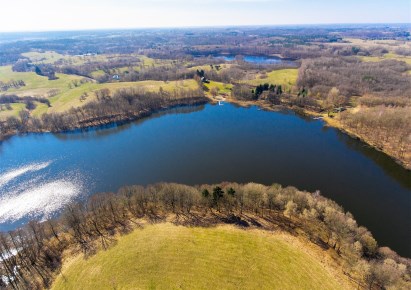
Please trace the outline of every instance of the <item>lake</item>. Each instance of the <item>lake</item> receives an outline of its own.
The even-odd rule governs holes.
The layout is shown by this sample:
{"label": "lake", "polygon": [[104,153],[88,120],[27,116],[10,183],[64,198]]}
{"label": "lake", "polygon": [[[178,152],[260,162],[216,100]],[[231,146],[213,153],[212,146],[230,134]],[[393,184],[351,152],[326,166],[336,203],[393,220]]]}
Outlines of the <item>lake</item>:
{"label": "lake", "polygon": [[192,184],[217,183],[224,181],[290,185],[309,191],[320,190],[321,194],[334,200],[354,215],[359,224],[370,229],[380,245],[389,246],[400,254],[411,258],[411,172],[404,169],[385,155],[343,134],[336,129],[325,127],[322,122],[299,116],[291,112],[267,112],[256,107],[244,108],[227,103],[221,106],[208,104],[204,106],[178,108],[158,113],[149,118],[128,124],[61,134],[31,134],[13,137],[0,143],[0,230],[8,230],[24,223],[29,218],[40,218],[54,214],[70,201],[83,198],[96,192],[114,191],[123,185],[156,183],[162,181]]}
{"label": "lake", "polygon": [[[257,56],[245,55],[247,56],[243,56],[243,60],[246,62],[261,64],[278,64],[283,62],[282,58],[276,57]],[[231,61],[235,60],[235,56],[233,55],[217,55],[214,57],[222,58],[226,61]]]}
{"label": "lake", "polygon": [[[246,56],[242,56],[242,57],[245,62],[257,64],[285,64],[291,66],[295,66],[294,60],[282,58],[274,56],[262,56],[248,55],[244,55]],[[227,54],[214,54],[213,57],[222,59],[225,61],[234,61],[236,57],[235,55]],[[206,57],[206,55],[197,55],[197,57]]]}

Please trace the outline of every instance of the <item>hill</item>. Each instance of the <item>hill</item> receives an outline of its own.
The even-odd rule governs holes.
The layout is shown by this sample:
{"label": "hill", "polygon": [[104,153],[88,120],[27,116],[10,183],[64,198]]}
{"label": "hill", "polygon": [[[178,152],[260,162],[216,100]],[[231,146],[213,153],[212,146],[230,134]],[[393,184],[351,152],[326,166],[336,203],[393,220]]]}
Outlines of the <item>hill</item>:
{"label": "hill", "polygon": [[106,251],[101,251],[86,260],[81,255],[71,258],[63,265],[62,273],[57,278],[52,289],[78,289],[79,285],[84,289],[233,289],[350,289],[349,285],[339,273],[320,261],[325,259],[326,253],[318,248],[310,247],[289,234],[259,230],[244,230],[228,225],[209,228],[176,226],[168,223],[150,225],[119,238],[117,244]]}

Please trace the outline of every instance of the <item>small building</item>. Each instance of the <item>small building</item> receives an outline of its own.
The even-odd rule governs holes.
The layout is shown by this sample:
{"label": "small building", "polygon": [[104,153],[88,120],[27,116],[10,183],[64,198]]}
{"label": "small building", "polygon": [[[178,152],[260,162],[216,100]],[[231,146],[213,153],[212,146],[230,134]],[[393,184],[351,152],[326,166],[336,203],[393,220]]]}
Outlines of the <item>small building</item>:
{"label": "small building", "polygon": [[201,82],[204,83],[210,83],[210,81],[203,76],[202,78],[201,76]]}
{"label": "small building", "polygon": [[333,112],[336,113],[340,113],[346,110],[346,108],[344,107],[340,107],[333,109]]}

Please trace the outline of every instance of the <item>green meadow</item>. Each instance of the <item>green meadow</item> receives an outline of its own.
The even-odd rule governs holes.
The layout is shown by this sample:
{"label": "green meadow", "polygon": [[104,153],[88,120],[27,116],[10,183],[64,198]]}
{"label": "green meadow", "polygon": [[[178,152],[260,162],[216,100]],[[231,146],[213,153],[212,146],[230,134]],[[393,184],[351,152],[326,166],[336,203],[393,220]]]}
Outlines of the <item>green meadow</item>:
{"label": "green meadow", "polygon": [[56,279],[52,289],[137,289],[336,289],[347,289],[347,285],[338,280],[321,262],[317,254],[306,248],[292,236],[255,230],[243,230],[230,226],[221,226],[212,228],[186,227],[163,223],[164,224],[149,225],[142,229],[135,230],[130,234],[119,238],[118,242],[106,251],[100,251],[95,255],[86,259],[80,255],[68,258],[64,265],[61,273]]}
{"label": "green meadow", "polygon": [[286,88],[290,88],[295,85],[297,80],[298,74],[298,69],[281,69],[279,70],[274,70],[265,74],[259,74],[253,79],[245,81],[247,84],[255,86],[266,83],[272,84],[281,85]]}

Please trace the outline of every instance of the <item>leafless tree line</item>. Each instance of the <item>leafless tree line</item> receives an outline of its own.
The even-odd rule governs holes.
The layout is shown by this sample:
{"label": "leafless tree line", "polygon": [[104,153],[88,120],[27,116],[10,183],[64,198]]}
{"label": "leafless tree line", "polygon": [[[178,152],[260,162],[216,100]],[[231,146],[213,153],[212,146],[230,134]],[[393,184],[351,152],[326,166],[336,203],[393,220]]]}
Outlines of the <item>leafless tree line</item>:
{"label": "leafless tree line", "polygon": [[17,89],[21,87],[25,86],[25,85],[24,81],[20,80],[11,80],[7,82],[4,82],[0,81],[0,91],[7,91],[9,89],[13,88]]}
{"label": "leafless tree line", "polygon": [[166,108],[175,106],[201,104],[207,101],[202,90],[198,89],[189,90],[177,87],[174,90],[169,92],[162,90],[158,92],[148,92],[139,88],[120,89],[112,93],[107,89],[105,89],[95,92],[97,100],[91,101],[81,107],[73,108],[64,113],[47,113],[39,117],[30,116],[29,112],[25,110],[20,112],[19,117],[11,116],[7,118],[5,122],[0,122],[0,136],[4,136],[12,134],[30,132],[58,132],[123,121],[128,121],[149,115],[153,112]]}
{"label": "leafless tree line", "polygon": [[364,108],[358,112],[354,113],[344,112],[340,114],[339,118],[346,128],[364,138],[367,142],[372,144],[378,148],[385,151],[395,158],[403,163],[407,168],[411,168],[411,106],[397,107],[391,107],[381,105],[368,108]]}
{"label": "leafless tree line", "polygon": [[386,60],[379,62],[363,62],[357,58],[345,57],[339,57],[337,58],[320,58],[308,60],[304,60],[300,68],[298,82],[298,86],[308,88],[312,95],[324,98],[334,86],[337,88],[341,94],[347,97],[356,96],[362,96],[366,94],[370,94],[378,96],[403,97],[411,98],[411,79],[405,74],[411,67],[404,62],[393,60]]}
{"label": "leafless tree line", "polygon": [[399,289],[405,289],[410,286],[410,260],[399,256],[388,248],[380,248],[368,230],[358,225],[351,214],[346,212],[334,202],[320,195],[318,191],[314,193],[300,191],[293,187],[284,188],[277,184],[268,186],[252,183],[243,185],[234,183],[224,183],[217,185],[190,186],[171,183],[163,183],[147,186],[129,186],[121,188],[117,193],[95,194],[85,201],[68,205],[60,217],[40,223],[33,221],[22,228],[0,235],[0,287],[14,289],[38,289],[48,287],[61,268],[63,252],[68,249],[81,251],[87,256],[108,248],[114,243],[116,234],[124,234],[141,225],[140,221],[144,219],[153,222],[160,222],[171,216],[176,223],[186,225],[208,226],[219,223],[233,223],[240,226],[255,226],[267,229],[279,229],[303,236],[325,249],[332,248],[340,256],[345,272],[358,282],[359,287],[371,289],[384,289],[388,287]]}

